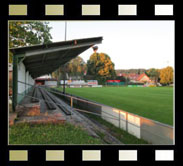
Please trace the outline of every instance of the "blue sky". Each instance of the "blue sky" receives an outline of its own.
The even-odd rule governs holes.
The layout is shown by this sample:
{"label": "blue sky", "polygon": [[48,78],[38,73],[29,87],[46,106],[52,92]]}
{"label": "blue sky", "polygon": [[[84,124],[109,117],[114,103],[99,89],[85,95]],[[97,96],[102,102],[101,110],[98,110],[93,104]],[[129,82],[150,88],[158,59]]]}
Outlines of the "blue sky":
{"label": "blue sky", "polygon": [[[98,45],[99,49],[98,52],[104,52],[110,56],[115,65],[115,69],[120,69],[143,68],[147,69],[152,68],[162,68],[168,66],[174,66],[174,21],[67,21],[67,40],[102,36],[103,38],[102,44]],[[52,27],[51,32],[53,42],[62,41],[65,39],[65,21],[50,21],[49,27],[50,26]],[[86,62],[93,52],[92,47],[80,55]]]}

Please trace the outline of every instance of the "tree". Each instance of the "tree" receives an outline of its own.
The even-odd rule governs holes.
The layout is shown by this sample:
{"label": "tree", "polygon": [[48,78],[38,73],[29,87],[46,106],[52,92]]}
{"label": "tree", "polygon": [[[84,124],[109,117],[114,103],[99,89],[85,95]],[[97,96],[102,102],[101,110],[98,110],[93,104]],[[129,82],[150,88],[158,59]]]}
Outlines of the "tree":
{"label": "tree", "polygon": [[73,59],[63,66],[62,66],[54,72],[53,72],[52,76],[55,78],[60,79],[58,80],[64,79],[64,74],[67,73],[69,77],[74,76],[79,77],[77,76],[82,77],[83,77],[84,73],[86,72],[87,68],[85,61],[80,57],[79,56]]}
{"label": "tree", "polygon": [[168,84],[169,85],[171,83],[173,83],[173,68],[169,66],[160,70],[160,83],[164,84]]}
{"label": "tree", "polygon": [[97,52],[93,53],[90,57],[90,58],[87,62],[87,69],[88,67],[87,74],[89,75],[93,75],[95,79],[96,79],[100,82],[103,83],[107,80],[106,79],[115,77],[116,75],[114,68],[114,63],[113,63],[108,55],[104,53],[98,53]]}
{"label": "tree", "polygon": [[150,69],[145,73],[152,79],[150,80],[154,80],[156,84],[157,84],[160,73],[158,69],[152,68]]}
{"label": "tree", "polygon": [[75,58],[70,61],[66,66],[66,72],[67,72],[69,76],[83,76],[86,71],[87,68],[86,63],[82,58],[78,56],[78,57]]}
{"label": "tree", "polygon": [[[52,28],[47,25],[49,24],[48,22],[32,21],[13,21],[9,22],[9,48],[24,46],[28,46],[38,44],[42,44],[51,43],[52,35],[51,37],[50,30]],[[9,56],[9,61],[11,64],[13,54],[10,51]]]}

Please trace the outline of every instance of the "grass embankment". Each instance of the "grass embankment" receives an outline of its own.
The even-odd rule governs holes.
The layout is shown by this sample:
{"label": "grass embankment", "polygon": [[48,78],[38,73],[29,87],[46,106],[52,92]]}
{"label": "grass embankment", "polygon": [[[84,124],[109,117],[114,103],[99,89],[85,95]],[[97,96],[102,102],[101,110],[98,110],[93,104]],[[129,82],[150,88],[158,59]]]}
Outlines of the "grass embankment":
{"label": "grass embankment", "polygon": [[[69,93],[89,99],[100,103],[104,104],[130,112],[144,117],[158,121],[166,124],[173,125],[173,88],[171,87],[104,87],[100,88],[66,88],[66,92]],[[62,87],[57,89],[62,90]]]}
{"label": "grass embankment", "polygon": [[[87,115],[89,118],[94,120],[98,122],[103,125],[104,125],[108,132],[118,139],[120,141],[125,144],[147,144],[149,143],[142,139],[139,139],[136,137],[121,129],[108,122],[104,120],[100,117],[95,115],[89,114],[84,113],[86,117]],[[98,133],[100,136],[102,140],[102,137],[105,137],[105,135],[103,135],[99,133]]]}
{"label": "grass embankment", "polygon": [[26,124],[17,124],[9,128],[9,144],[103,144],[103,143],[100,139],[94,138],[86,133],[86,131],[84,131],[80,128],[66,123],[64,124],[38,124],[34,125]]}

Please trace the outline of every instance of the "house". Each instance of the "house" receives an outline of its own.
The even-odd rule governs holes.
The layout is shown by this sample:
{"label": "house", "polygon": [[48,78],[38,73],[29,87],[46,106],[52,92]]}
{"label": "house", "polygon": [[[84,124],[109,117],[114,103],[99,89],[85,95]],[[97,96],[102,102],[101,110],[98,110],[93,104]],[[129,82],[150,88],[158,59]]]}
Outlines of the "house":
{"label": "house", "polygon": [[132,81],[137,81],[137,80],[139,76],[139,74],[134,73],[130,73],[130,75],[129,73],[127,77]]}
{"label": "house", "polygon": [[132,73],[127,74],[125,73],[121,73],[117,75],[119,76],[123,77],[122,76],[130,79],[131,82],[135,82],[144,83],[148,82],[149,83],[153,81],[144,73],[140,74]]}
{"label": "house", "polygon": [[144,73],[140,74],[138,78],[135,80],[142,83],[147,83],[145,82],[149,83],[152,82],[150,78]]}
{"label": "house", "polygon": [[123,77],[128,78],[132,81],[136,81],[139,76],[139,75],[135,73],[131,73],[127,74],[125,73],[121,73],[116,76],[120,76]]}

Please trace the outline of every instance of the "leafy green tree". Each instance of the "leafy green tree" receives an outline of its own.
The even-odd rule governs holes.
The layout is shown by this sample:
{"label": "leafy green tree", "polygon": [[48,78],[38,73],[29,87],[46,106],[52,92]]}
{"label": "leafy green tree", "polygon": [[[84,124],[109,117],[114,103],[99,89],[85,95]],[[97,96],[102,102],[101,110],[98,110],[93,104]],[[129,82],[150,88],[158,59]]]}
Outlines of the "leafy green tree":
{"label": "leafy green tree", "polygon": [[154,80],[156,84],[158,81],[160,73],[158,69],[152,68],[150,69],[146,72],[147,74],[151,79],[152,80]]}
{"label": "leafy green tree", "polygon": [[[9,48],[24,46],[28,46],[38,44],[42,44],[51,43],[52,35],[51,37],[50,30],[52,28],[47,25],[49,24],[48,22],[32,21],[10,21],[9,24]],[[11,64],[13,54],[10,51],[9,56],[9,61]]]}
{"label": "leafy green tree", "polygon": [[125,82],[127,85],[129,81],[130,83],[130,79],[128,77],[120,76],[116,76],[116,78],[114,79],[119,80],[122,82]]}
{"label": "leafy green tree", "polygon": [[88,68],[87,73],[89,75],[93,75],[95,79],[96,79],[100,82],[98,83],[103,83],[107,80],[105,79],[111,78],[115,78],[116,74],[114,68],[114,63],[113,63],[108,55],[104,53],[98,53],[97,52],[93,53],[90,57],[90,58],[87,62],[87,70]]}
{"label": "leafy green tree", "polygon": [[66,72],[67,72],[69,76],[83,76],[86,71],[87,68],[86,63],[82,58],[78,56],[79,57],[77,57],[73,59],[68,63],[66,65]]}
{"label": "leafy green tree", "polygon": [[58,79],[59,80],[60,80],[64,79],[64,75],[66,72],[69,77],[72,76],[76,76],[83,77],[84,73],[86,72],[87,68],[85,61],[80,57],[79,56],[73,59],[63,66],[62,66],[54,72],[52,74],[53,77]]}

